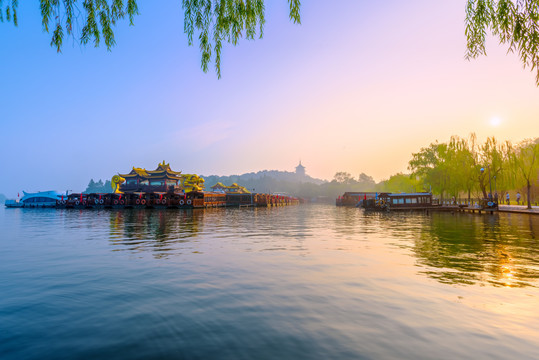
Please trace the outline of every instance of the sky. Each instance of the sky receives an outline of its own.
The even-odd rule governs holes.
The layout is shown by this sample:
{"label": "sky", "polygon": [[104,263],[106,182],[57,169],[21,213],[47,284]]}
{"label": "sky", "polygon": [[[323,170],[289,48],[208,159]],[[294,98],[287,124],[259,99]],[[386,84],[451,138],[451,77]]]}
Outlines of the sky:
{"label": "sky", "polygon": [[289,22],[287,0],[267,0],[264,38],[223,47],[221,80],[211,68],[206,74],[201,70],[199,47],[188,45],[183,29],[183,16],[180,0],[152,2],[139,0],[140,15],[135,18],[135,27],[123,21],[115,29],[116,46],[110,52],[104,47],[82,46],[72,39],[66,39],[61,55],[49,45],[51,35],[42,31],[38,2],[19,2],[19,27],[0,22],[0,164],[0,193],[13,197],[20,191],[83,191],[91,178],[107,180],[117,173],[128,173],[133,166],[153,169],[164,159],[174,170],[205,175],[227,175],[264,170],[292,171],[301,159],[308,175],[330,180],[337,171],[346,171],[357,177],[362,171],[380,181],[398,172],[405,172],[412,153],[436,140],[445,142],[453,135],[465,137],[474,131],[481,141],[490,136],[515,142],[539,136],[539,89],[535,84],[535,75],[493,37],[487,43],[488,56],[470,61],[465,60],[465,0],[302,1],[302,25]]}

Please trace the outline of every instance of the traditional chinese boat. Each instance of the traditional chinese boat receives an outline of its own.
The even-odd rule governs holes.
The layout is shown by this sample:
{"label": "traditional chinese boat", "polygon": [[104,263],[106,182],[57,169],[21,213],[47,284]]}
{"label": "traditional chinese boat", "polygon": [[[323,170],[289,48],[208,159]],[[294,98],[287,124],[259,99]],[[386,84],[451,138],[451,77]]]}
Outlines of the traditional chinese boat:
{"label": "traditional chinese boat", "polygon": [[[204,191],[204,178],[194,174],[185,174],[171,169],[170,165],[162,161],[154,171],[133,167],[129,173],[113,175],[111,182],[113,193],[74,193],[67,195],[53,194],[48,203],[50,207],[70,209],[134,208],[141,209],[153,208],[158,209],[187,209],[231,206],[235,207],[252,206],[276,206],[298,204],[299,200],[289,196],[250,193],[245,187],[234,184],[227,186],[219,183],[211,187],[212,191]],[[12,202],[5,206],[12,207],[22,207],[20,202]]]}
{"label": "traditional chinese boat", "polygon": [[432,193],[420,192],[422,193],[378,193],[374,199],[370,199],[362,200],[360,206],[366,210],[375,211],[423,210],[427,210],[433,207]]}

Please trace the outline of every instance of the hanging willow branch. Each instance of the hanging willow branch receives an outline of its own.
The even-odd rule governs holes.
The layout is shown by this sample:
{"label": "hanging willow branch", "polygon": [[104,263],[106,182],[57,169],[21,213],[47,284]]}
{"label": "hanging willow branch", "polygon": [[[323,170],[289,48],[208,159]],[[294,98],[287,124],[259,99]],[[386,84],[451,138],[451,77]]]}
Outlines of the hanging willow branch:
{"label": "hanging willow branch", "polygon": [[[213,59],[217,75],[221,78],[221,51],[223,41],[236,45],[241,37],[252,40],[257,36],[262,37],[265,21],[264,10],[264,0],[182,0],[182,5],[184,12],[184,30],[188,37],[189,45],[193,45],[193,36],[198,36],[201,53],[201,67],[205,73],[208,69],[208,65]],[[43,30],[48,33],[52,30],[51,46],[56,48],[57,52],[61,52],[65,35],[78,38],[81,44],[85,45],[92,41],[97,48],[103,40],[109,51],[115,45],[115,41],[113,28],[117,21],[123,19],[128,15],[130,25],[134,25],[134,17],[139,14],[137,0],[40,0]],[[17,27],[17,14],[18,0],[9,1],[0,0],[0,22],[13,22]],[[290,9],[290,20],[296,23],[300,23],[300,0],[288,0]],[[80,23],[83,27],[75,27]]]}
{"label": "hanging willow branch", "polygon": [[[208,69],[208,65],[213,58],[215,62],[215,69],[219,77],[221,77],[221,53],[223,41],[236,45],[242,36],[249,40],[253,40],[258,32],[261,39],[263,35],[263,29],[265,22],[265,13],[264,0],[182,0],[182,5],[184,12],[184,31],[188,37],[189,45],[193,45],[194,34],[198,35],[199,45],[202,54],[201,61],[201,67],[205,73]],[[300,0],[288,0],[290,8],[290,20],[296,23],[300,23]]]}
{"label": "hanging willow branch", "polygon": [[[536,71],[536,81],[539,86],[539,0],[467,0],[466,12],[467,59],[471,59],[486,54],[485,42],[488,32],[492,32],[504,44],[508,44],[508,51],[518,53],[524,66]],[[263,36],[263,28],[265,23],[264,6],[266,0],[181,0],[184,13],[184,30],[191,46],[194,42],[193,38],[197,35],[201,54],[201,67],[206,73],[209,64],[213,59],[217,75],[221,77],[221,53],[223,41],[236,45],[240,38],[252,39]],[[65,34],[75,37],[76,32],[79,41],[84,45],[91,41],[97,48],[103,39],[108,50],[115,45],[113,28],[117,21],[129,17],[130,26],[134,24],[134,18],[138,13],[137,0],[40,0],[43,29],[47,32],[52,31],[51,44],[60,53]],[[18,0],[0,0],[0,22],[12,22],[16,27],[18,23]],[[300,0],[288,0],[290,10],[289,17],[295,23],[300,23]],[[79,22],[83,26],[74,30]]]}
{"label": "hanging willow branch", "polygon": [[489,31],[499,38],[501,44],[508,44],[508,52],[518,52],[524,66],[536,71],[536,83],[539,87],[539,0],[468,0],[466,11],[467,59],[476,58],[481,55],[486,55],[485,40]]}

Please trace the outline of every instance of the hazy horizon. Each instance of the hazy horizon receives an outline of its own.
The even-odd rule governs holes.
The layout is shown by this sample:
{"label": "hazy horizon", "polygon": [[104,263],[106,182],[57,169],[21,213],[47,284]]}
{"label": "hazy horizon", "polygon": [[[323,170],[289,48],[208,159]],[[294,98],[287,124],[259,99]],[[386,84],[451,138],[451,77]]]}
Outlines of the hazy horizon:
{"label": "hazy horizon", "polygon": [[467,137],[474,131],[480,141],[490,136],[515,142],[539,136],[539,89],[535,84],[535,74],[523,68],[517,54],[506,54],[507,48],[491,37],[487,44],[488,56],[470,61],[464,59],[466,40],[464,32],[465,1],[362,2],[347,0],[335,5],[319,0],[302,3],[302,26],[289,23],[287,1],[267,2],[264,39],[253,41],[242,40],[237,47],[223,46],[221,81],[211,67],[207,75],[201,71],[198,45],[189,48],[183,29],[183,16],[180,2],[141,3],[133,28],[121,21],[115,32],[116,46],[109,53],[105,47],[81,47],[66,37],[62,55],[49,46],[51,34],[42,33],[39,6],[25,1],[19,4],[19,26],[1,23],[0,39],[4,49],[1,62],[5,70],[0,87],[1,168],[11,176],[0,179],[0,192],[11,198],[23,190],[84,190],[90,178],[106,180],[118,172],[128,172],[134,166],[153,169],[163,160],[182,172],[224,176],[273,169],[292,172],[300,159],[311,177],[330,180],[337,171],[346,171],[356,177],[364,172],[378,182],[398,172],[406,172],[411,154],[435,141],[446,142],[453,135]]}

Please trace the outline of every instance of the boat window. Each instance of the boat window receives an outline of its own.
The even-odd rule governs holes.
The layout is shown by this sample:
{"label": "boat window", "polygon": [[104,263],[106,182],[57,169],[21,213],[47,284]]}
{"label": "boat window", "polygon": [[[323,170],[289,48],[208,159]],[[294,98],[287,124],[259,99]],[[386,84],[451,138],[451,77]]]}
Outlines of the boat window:
{"label": "boat window", "polygon": [[127,185],[133,185],[137,184],[137,180],[135,179],[131,179],[127,181]]}
{"label": "boat window", "polygon": [[151,180],[150,185],[155,186],[161,186],[163,185],[162,181],[152,181]]}
{"label": "boat window", "polygon": [[147,180],[143,180],[139,183],[142,185],[149,185],[149,181]]}

